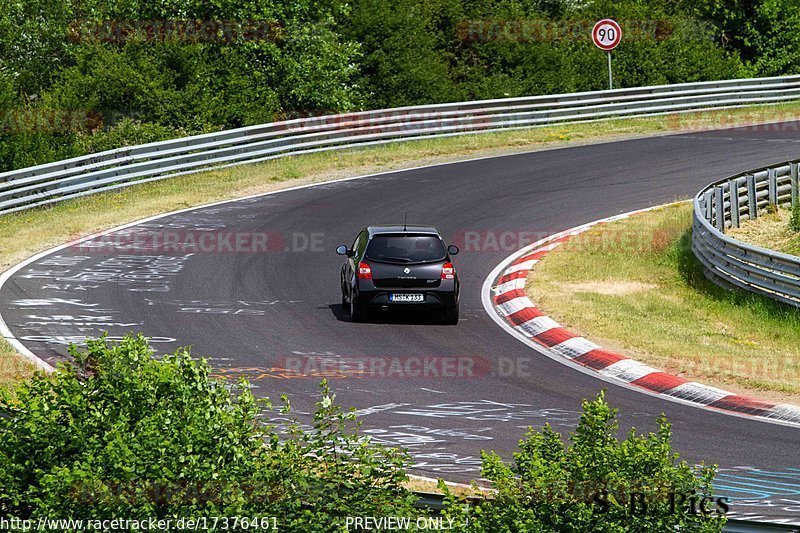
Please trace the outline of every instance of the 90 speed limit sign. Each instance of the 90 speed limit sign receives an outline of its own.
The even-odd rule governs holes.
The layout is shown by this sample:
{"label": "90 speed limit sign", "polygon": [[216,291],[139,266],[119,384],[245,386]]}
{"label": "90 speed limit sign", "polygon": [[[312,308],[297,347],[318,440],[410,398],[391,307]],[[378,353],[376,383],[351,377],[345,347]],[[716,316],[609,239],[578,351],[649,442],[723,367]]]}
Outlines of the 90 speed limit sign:
{"label": "90 speed limit sign", "polygon": [[611,19],[604,19],[597,22],[594,27],[592,33],[592,37],[595,45],[603,51],[610,51],[617,47],[621,41],[622,33],[620,25],[615,21]]}

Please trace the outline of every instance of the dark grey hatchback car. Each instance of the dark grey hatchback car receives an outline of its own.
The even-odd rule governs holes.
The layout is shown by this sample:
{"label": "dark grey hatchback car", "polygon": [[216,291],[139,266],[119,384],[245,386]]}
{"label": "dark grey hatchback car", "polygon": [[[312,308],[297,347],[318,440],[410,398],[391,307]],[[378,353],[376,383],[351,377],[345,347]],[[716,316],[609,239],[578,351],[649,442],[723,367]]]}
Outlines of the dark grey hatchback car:
{"label": "dark grey hatchback car", "polygon": [[450,256],[458,254],[458,247],[446,246],[436,228],[421,226],[384,226],[368,226],[361,230],[350,249],[345,245],[338,246],[337,253],[347,257],[341,271],[342,306],[349,310],[352,322],[365,320],[370,311],[377,310],[388,311],[394,309],[424,309],[439,310],[445,323],[457,324],[459,317],[459,281]]}

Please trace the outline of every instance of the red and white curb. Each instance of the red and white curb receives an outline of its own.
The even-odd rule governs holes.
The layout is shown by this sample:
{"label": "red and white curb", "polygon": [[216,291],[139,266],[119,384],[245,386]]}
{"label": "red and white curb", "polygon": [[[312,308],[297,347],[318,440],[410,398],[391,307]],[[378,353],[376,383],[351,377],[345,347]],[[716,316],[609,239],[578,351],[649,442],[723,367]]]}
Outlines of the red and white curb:
{"label": "red and white curb", "polygon": [[800,426],[800,407],[789,404],[777,404],[737,394],[672,375],[603,348],[587,339],[571,332],[546,315],[526,295],[525,287],[528,274],[545,255],[571,238],[585,232],[598,225],[615,221],[658,208],[657,207],[624,214],[600,220],[556,234],[532,244],[513,254],[496,267],[484,283],[482,297],[484,306],[495,321],[522,341],[553,359],[560,361],[610,382],[620,384],[673,401],[747,417],[754,417],[768,421]]}

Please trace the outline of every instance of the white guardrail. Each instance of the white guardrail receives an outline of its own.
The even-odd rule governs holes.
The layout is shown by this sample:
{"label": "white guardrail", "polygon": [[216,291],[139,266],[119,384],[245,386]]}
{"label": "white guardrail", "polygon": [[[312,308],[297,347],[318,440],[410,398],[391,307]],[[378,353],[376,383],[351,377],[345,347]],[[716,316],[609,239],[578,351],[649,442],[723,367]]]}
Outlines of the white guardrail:
{"label": "white guardrail", "polygon": [[428,137],[523,128],[559,123],[600,120],[618,117],[661,115],[757,104],[773,104],[800,99],[800,76],[706,82],[557,95],[528,97],[419,106],[290,120],[135,146],[121,148],[0,174],[0,215],[67,199],[207,169],[261,161],[288,155],[339,149]]}
{"label": "white guardrail", "polygon": [[782,207],[790,208],[799,202],[798,177],[800,170],[798,162],[786,162],[763,169],[747,172],[713,183],[698,193],[694,200],[692,247],[694,253],[704,266],[706,277],[722,286],[734,286],[769,297],[800,308],[800,257],[790,255],[748,244],[725,235],[726,228],[739,227],[742,221],[755,218],[771,209]]}

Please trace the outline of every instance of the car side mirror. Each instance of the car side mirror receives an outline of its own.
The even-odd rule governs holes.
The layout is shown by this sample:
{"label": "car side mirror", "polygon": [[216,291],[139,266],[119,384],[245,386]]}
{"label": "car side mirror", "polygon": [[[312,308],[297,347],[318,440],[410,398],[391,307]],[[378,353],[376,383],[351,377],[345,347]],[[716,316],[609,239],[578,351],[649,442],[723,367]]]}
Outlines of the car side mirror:
{"label": "car side mirror", "polygon": [[339,255],[349,256],[349,250],[347,246],[345,245],[341,245],[336,248],[336,253]]}
{"label": "car side mirror", "polygon": [[447,248],[448,253],[451,255],[456,255],[459,253],[459,249],[457,246],[453,245],[449,245]]}

